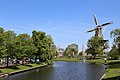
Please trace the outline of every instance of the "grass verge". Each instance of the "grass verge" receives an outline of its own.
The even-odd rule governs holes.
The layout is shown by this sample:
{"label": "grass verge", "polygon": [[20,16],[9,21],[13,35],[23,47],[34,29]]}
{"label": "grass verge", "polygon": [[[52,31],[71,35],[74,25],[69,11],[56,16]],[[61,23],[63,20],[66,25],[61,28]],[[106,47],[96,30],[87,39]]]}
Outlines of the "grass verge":
{"label": "grass verge", "polygon": [[72,62],[82,62],[84,60],[80,60],[77,58],[54,58],[53,61],[59,61]]}
{"label": "grass verge", "polygon": [[44,63],[40,63],[42,64],[29,64],[16,66],[11,66],[7,68],[4,68],[0,69],[0,73],[10,73],[19,71],[31,68],[35,68],[35,67],[47,65]]}
{"label": "grass verge", "polygon": [[[106,75],[103,80],[116,80],[120,80],[120,64],[120,60],[116,60],[118,61],[112,61],[108,63],[107,62],[108,67],[106,71]],[[119,78],[119,79],[118,79],[118,78]]]}

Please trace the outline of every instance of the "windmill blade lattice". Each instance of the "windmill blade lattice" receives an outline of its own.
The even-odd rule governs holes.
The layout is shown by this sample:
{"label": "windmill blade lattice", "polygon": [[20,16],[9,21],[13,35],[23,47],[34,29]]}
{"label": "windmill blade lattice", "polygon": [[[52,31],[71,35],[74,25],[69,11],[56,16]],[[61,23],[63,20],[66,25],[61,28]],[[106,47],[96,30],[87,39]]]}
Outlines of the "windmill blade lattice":
{"label": "windmill blade lattice", "polygon": [[98,25],[98,23],[97,19],[95,15],[93,15],[94,17],[95,24]]}
{"label": "windmill blade lattice", "polygon": [[86,32],[91,32],[96,30],[96,28],[93,29]]}
{"label": "windmill blade lattice", "polygon": [[105,26],[111,24],[113,24],[113,22],[109,22],[104,24],[100,25],[102,26]]}

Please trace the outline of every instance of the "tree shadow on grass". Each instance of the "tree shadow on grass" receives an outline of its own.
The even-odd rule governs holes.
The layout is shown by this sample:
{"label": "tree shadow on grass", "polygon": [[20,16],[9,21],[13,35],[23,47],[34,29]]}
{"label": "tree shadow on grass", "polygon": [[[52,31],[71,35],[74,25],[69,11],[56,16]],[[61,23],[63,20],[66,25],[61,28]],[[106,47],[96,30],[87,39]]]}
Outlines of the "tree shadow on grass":
{"label": "tree shadow on grass", "polygon": [[114,62],[108,63],[110,69],[111,68],[120,68],[120,61],[118,62]]}
{"label": "tree shadow on grass", "polygon": [[6,68],[11,69],[17,70],[18,69],[19,69],[17,66],[10,66]]}
{"label": "tree shadow on grass", "polygon": [[[120,68],[120,61],[115,61],[117,62],[111,62],[107,64],[108,66],[108,68],[112,69],[113,68],[117,68],[115,69]],[[107,79],[101,79],[104,80],[120,80],[120,76],[114,76],[116,77],[105,78]]]}
{"label": "tree shadow on grass", "polygon": [[115,76],[117,77],[113,77],[104,79],[101,80],[120,80],[120,76]]}
{"label": "tree shadow on grass", "polygon": [[25,64],[25,65],[25,66],[32,67],[34,66],[27,64]]}

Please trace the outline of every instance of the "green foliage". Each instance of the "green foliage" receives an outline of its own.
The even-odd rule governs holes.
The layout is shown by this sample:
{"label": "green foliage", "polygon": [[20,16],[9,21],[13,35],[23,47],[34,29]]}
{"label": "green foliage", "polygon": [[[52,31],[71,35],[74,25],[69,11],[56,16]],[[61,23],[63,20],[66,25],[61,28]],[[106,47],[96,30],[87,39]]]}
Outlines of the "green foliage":
{"label": "green foliage", "polygon": [[25,61],[25,57],[27,59],[34,59],[35,56],[39,57],[39,58],[42,62],[46,62],[50,63],[51,61],[48,60],[52,60],[53,56],[54,56],[56,51],[55,50],[54,44],[53,40],[51,36],[45,34],[47,33],[43,32],[38,31],[38,32],[34,30],[33,33],[32,37],[31,37],[27,34],[20,34],[16,36],[16,32],[15,34],[14,31],[8,30],[9,31],[4,31],[4,29],[2,28],[0,28],[0,57],[1,59],[6,58],[7,65],[7,67],[9,63],[9,59],[17,59],[22,60],[22,63],[23,65]]}
{"label": "green foliage", "polygon": [[112,38],[113,36],[114,38],[113,46],[109,53],[109,56],[113,58],[120,58],[120,29],[116,29],[112,31],[111,32],[110,34]]}
{"label": "green foliage", "polygon": [[32,33],[33,35],[32,34],[33,42],[33,43],[38,50],[36,54],[35,53],[36,57],[36,61],[38,57],[39,59],[39,60],[43,62],[44,61],[49,62],[49,59],[50,61],[53,57],[56,51],[55,52],[54,44],[53,40],[51,36],[47,35],[46,34],[45,32],[37,31],[34,30]]}
{"label": "green foliage", "polygon": [[80,53],[79,51],[79,56],[83,56],[83,51],[81,51]]}
{"label": "green foliage", "polygon": [[3,37],[4,35],[5,44],[4,42],[6,49],[6,53],[5,51],[4,56],[8,56],[13,57],[15,52],[14,49],[15,51],[15,43],[16,33],[14,33],[14,32],[9,30],[9,31],[4,32],[4,33]]}
{"label": "green foliage", "polygon": [[19,34],[17,37],[17,42],[16,46],[17,46],[18,55],[16,55],[20,58],[27,56],[27,52],[30,50],[29,47],[30,45],[29,44],[30,36],[27,34]]}
{"label": "green foliage", "polygon": [[4,32],[3,28],[0,28],[0,58],[2,58],[6,50],[5,45],[5,43]]}
{"label": "green foliage", "polygon": [[77,57],[78,49],[78,45],[76,44],[70,44],[72,45],[68,45],[68,47],[66,47],[64,54],[65,56],[70,57]]}
{"label": "green foliage", "polygon": [[15,46],[15,42],[14,44],[15,40],[14,40],[16,36],[16,34],[14,32],[9,30],[10,31],[4,31],[4,29],[2,28],[0,28],[0,57],[2,58],[6,58],[7,62],[7,65],[8,67],[9,57],[14,57],[14,53],[16,52],[14,50]]}
{"label": "green foliage", "polygon": [[105,43],[103,39],[97,36],[93,36],[90,40],[89,38],[87,45],[88,49],[86,50],[87,54],[92,54],[93,56],[93,60],[95,58],[97,54],[103,54],[104,52],[103,51],[108,48],[108,44],[106,42]]}
{"label": "green foliage", "polygon": [[108,55],[113,58],[116,59],[120,56],[118,51],[117,50],[116,46],[114,44]]}

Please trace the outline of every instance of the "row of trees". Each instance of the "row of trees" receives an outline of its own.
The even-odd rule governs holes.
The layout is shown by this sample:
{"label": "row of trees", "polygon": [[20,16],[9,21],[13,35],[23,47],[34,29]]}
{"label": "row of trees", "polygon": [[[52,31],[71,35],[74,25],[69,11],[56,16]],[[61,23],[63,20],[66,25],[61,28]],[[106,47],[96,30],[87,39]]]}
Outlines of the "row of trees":
{"label": "row of trees", "polygon": [[22,60],[22,64],[24,64],[25,58],[30,59],[30,60],[35,58],[35,62],[37,62],[37,59],[40,63],[40,61],[42,62],[46,62],[47,60],[47,63],[50,59],[51,61],[53,57],[56,52],[54,47],[54,43],[52,37],[50,35],[46,35],[46,33],[44,32],[34,30],[32,33],[32,38],[30,35],[26,34],[21,34],[17,35],[15,32],[10,30],[6,31],[2,28],[0,28],[0,57],[1,59],[6,58],[7,64],[8,67],[10,57],[11,59]]}
{"label": "row of trees", "polygon": [[[88,40],[87,47],[88,47],[86,51],[87,54],[91,54],[93,59],[95,59],[96,55],[99,54],[105,54],[105,49],[106,51],[109,47],[108,42],[108,40],[104,40],[104,39],[97,36],[93,36],[92,38]],[[116,30],[111,31],[110,35],[112,36],[110,37],[114,37],[114,40],[113,45],[111,49],[108,53],[107,55],[112,58],[116,59],[120,58],[120,29],[114,29]]]}

